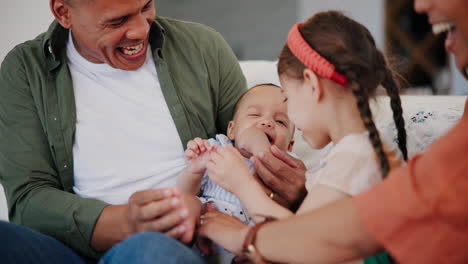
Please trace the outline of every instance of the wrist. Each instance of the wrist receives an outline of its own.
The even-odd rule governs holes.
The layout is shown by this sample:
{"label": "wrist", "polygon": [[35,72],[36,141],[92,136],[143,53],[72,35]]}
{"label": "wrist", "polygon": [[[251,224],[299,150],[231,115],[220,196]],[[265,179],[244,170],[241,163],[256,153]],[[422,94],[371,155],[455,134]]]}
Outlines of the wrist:
{"label": "wrist", "polygon": [[260,228],[267,223],[275,220],[275,218],[271,217],[267,217],[264,222],[260,222],[253,226],[248,228],[244,233],[243,235],[244,239],[242,246],[242,253],[253,263],[267,263],[267,262],[262,256],[258,250],[258,249],[255,243],[256,241],[257,234]]}
{"label": "wrist", "polygon": [[128,204],[125,204],[123,208],[123,215],[122,219],[125,219],[125,221],[121,229],[121,236],[123,241],[125,239],[134,233],[134,227],[130,218],[130,208]]}

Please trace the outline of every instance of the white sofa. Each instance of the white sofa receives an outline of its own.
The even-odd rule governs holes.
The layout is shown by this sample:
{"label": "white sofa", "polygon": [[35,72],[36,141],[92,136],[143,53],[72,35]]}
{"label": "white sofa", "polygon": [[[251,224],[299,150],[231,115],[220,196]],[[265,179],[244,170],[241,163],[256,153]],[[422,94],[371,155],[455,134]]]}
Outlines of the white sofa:
{"label": "white sofa", "polygon": [[[462,96],[402,96],[402,101],[407,128],[409,152],[410,156],[417,152],[422,151],[436,139],[446,132],[458,120],[462,113],[466,97]],[[241,66],[247,79],[249,87],[262,83],[278,83],[275,63],[271,61],[241,61]],[[385,142],[397,148],[396,144],[393,142],[394,136],[392,115],[387,97],[379,97],[372,105],[375,120]],[[295,136],[295,146],[293,151],[302,159],[309,168],[314,166],[317,163],[323,152],[319,150],[311,150],[304,141],[298,131]],[[8,220],[6,202],[2,187],[0,184],[0,220]],[[426,114],[431,117],[425,119]]]}

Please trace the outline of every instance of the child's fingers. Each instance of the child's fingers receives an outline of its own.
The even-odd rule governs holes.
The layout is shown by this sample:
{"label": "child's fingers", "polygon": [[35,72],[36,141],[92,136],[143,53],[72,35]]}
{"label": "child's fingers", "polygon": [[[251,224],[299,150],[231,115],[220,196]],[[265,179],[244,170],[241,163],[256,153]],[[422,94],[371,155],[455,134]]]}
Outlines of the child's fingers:
{"label": "child's fingers", "polygon": [[203,140],[204,145],[207,150],[210,150],[212,148],[211,143],[207,140]]}
{"label": "child's fingers", "polygon": [[198,137],[193,140],[197,143],[198,147],[202,152],[206,150],[204,144],[203,140],[200,138]]}
{"label": "child's fingers", "polygon": [[191,149],[187,149],[185,152],[186,159],[190,160],[197,157],[198,155]]}
{"label": "child's fingers", "polygon": [[194,140],[190,140],[187,144],[187,150],[191,150],[197,154],[201,153],[200,152],[200,150],[196,141]]}

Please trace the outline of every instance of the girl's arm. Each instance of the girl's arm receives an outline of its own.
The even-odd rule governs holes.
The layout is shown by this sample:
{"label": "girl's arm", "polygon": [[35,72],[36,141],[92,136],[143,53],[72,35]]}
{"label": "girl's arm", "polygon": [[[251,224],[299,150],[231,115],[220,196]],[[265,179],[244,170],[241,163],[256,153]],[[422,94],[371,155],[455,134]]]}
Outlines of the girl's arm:
{"label": "girl's arm", "polygon": [[279,218],[284,218],[293,214],[289,210],[279,205],[268,196],[260,183],[248,168],[244,158],[237,149],[231,146],[217,148],[211,155],[211,160],[207,165],[209,178],[228,191],[236,195],[252,217],[256,222],[264,220],[266,216],[273,216]]}
{"label": "girl's arm", "polygon": [[257,180],[253,179],[251,181],[243,185],[243,187],[233,192],[238,198],[243,206],[248,212],[255,222],[260,222],[266,219],[264,217],[271,216],[280,219],[286,218],[294,214],[286,208],[278,204],[267,195],[264,190],[261,184]]}

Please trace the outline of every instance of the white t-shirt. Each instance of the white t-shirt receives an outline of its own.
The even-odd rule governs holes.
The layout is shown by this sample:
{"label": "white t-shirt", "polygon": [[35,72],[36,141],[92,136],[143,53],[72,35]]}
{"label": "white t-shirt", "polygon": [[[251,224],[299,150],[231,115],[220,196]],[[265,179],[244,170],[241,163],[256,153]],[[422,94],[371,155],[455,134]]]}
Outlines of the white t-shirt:
{"label": "white t-shirt", "polygon": [[183,146],[163,95],[150,48],[148,50],[146,62],[136,71],[126,71],[113,68],[106,64],[95,64],[88,61],[77,52],[70,35],[67,50],[68,62],[73,82],[77,113],[76,135],[73,147],[74,165],[74,190],[76,194],[88,198],[95,198],[111,204],[125,204],[134,192],[146,189],[175,186],[176,177],[186,165]]}
{"label": "white t-shirt", "polygon": [[380,164],[376,158],[374,150],[367,133],[351,134],[344,137],[331,149],[324,159],[321,160],[318,170],[306,172],[306,187],[309,191],[315,185],[320,184],[352,196],[364,191],[382,180],[382,174]]}

